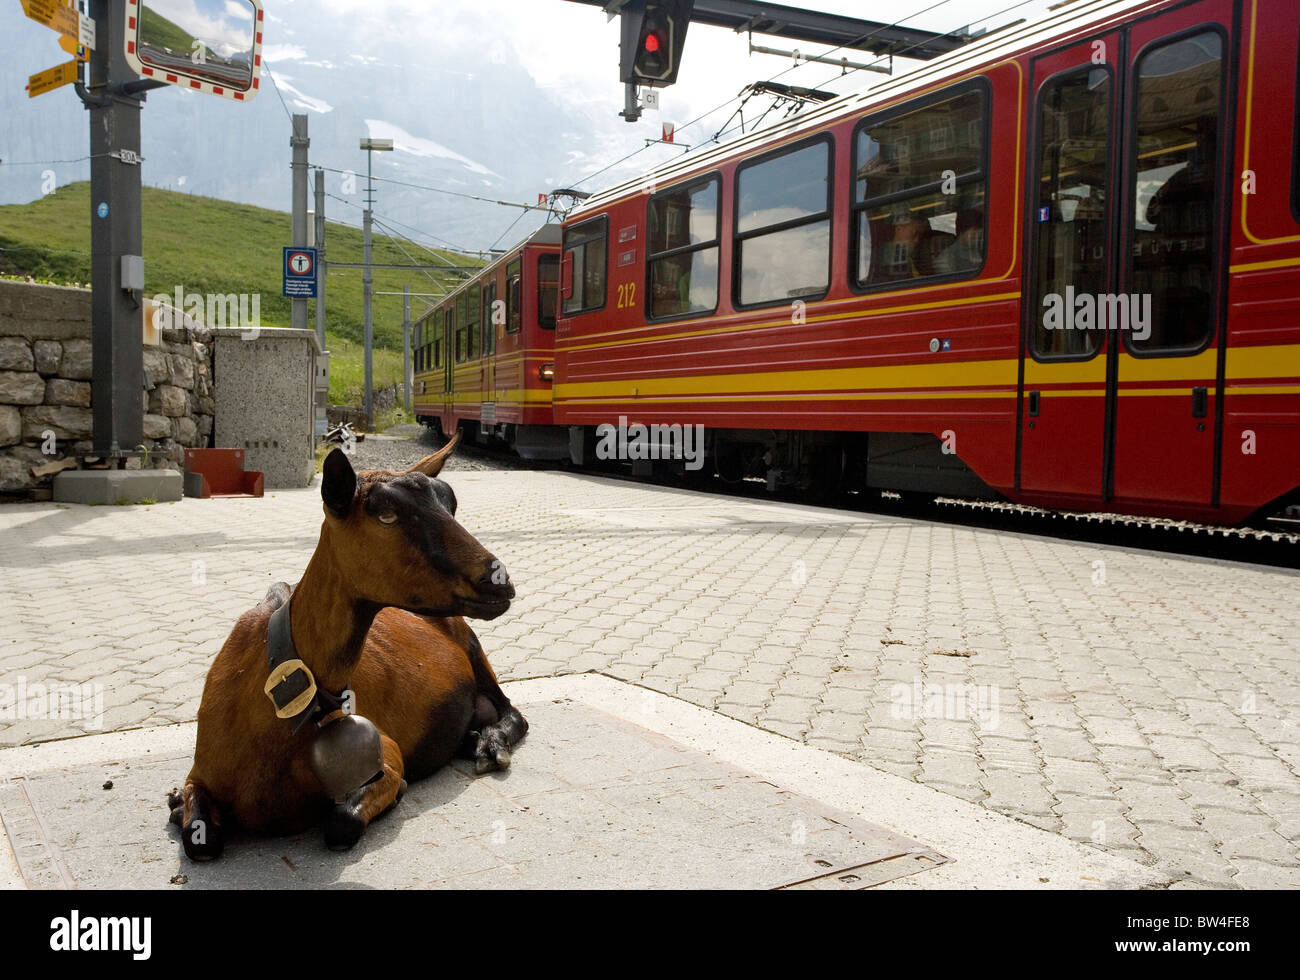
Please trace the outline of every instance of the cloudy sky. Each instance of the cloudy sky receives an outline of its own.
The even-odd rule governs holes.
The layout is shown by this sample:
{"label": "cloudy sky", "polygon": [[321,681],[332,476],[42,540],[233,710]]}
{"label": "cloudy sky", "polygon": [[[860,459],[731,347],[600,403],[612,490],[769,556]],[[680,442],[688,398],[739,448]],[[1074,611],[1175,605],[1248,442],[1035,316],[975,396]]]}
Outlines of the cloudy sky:
{"label": "cloudy sky", "polygon": [[[267,0],[268,28],[267,61],[287,72],[295,59],[310,58],[287,33],[276,40],[277,24],[291,31],[293,21],[315,6],[356,16],[356,47],[360,54],[381,48],[394,31],[423,40],[432,61],[449,52],[481,51],[485,72],[506,58],[519,64],[543,87],[562,93],[566,105],[603,123],[596,144],[574,154],[572,173],[552,175],[556,185],[564,186],[638,148],[667,121],[678,125],[678,143],[704,142],[725,125],[736,106],[734,98],[745,84],[777,75],[787,84],[827,87],[839,94],[856,90],[883,77],[863,70],[842,77],[835,66],[806,63],[792,69],[792,59],[748,53],[748,38],[725,29],[694,24],[690,29],[677,84],[660,92],[660,111],[645,113],[638,124],[628,124],[618,117],[624,94],[618,80],[619,24],[594,5],[558,0]],[[1016,19],[1040,17],[1053,0],[905,0],[900,4],[868,4],[858,0],[808,0],[805,6],[824,11],[945,32],[964,26],[987,30]],[[827,48],[756,35],[755,44],[820,54]],[[641,171],[682,151],[653,146],[638,156],[636,167]],[[873,61],[870,55],[841,52],[855,61]],[[688,129],[684,124],[705,116]]]}
{"label": "cloudy sky", "polygon": [[[595,6],[563,0],[265,0],[264,64],[274,79],[250,105],[174,89],[151,93],[143,123],[146,184],[280,209],[290,206],[290,176],[286,167],[288,111],[309,115],[312,164],[332,169],[327,189],[348,203],[327,206],[332,219],[360,221],[360,195],[341,186],[340,172],[366,165],[355,140],[362,134],[396,139],[400,153],[375,154],[375,175],[409,183],[383,185],[383,206],[425,242],[477,249],[508,246],[545,219],[542,213],[468,200],[456,191],[534,205],[539,192],[572,185],[591,192],[634,178],[683,154],[682,145],[708,146],[714,134],[730,124],[742,87],[765,78],[847,94],[886,76],[860,70],[841,77],[837,67],[749,53],[747,36],[694,23],[689,30],[678,82],[660,93],[660,107],[632,125],[619,118],[624,92],[618,80],[619,22]],[[0,58],[0,115],[7,121],[0,134],[0,203],[28,202],[58,186],[87,177],[85,113],[70,90],[28,100],[23,89],[28,74],[63,58],[47,29],[25,18],[19,4],[0,1],[0,29],[7,58]],[[995,28],[1017,19],[1039,18],[1053,0],[896,0],[892,4],[845,0],[804,0],[813,9],[936,31]],[[196,9],[228,16],[239,0],[150,0],[160,10]],[[824,54],[826,47],[755,35],[755,44]],[[666,121],[677,125],[677,146],[650,145]],[[745,110],[750,123],[768,104],[758,97]],[[850,52],[853,61],[873,61],[868,53]],[[899,60],[896,74],[919,64]]]}

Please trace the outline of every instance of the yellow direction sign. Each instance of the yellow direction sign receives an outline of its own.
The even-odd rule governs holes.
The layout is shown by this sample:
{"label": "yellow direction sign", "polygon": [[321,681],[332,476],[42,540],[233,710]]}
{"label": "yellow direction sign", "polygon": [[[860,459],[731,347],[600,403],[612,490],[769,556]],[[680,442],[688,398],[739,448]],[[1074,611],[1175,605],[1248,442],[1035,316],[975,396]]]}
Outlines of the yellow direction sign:
{"label": "yellow direction sign", "polygon": [[85,46],[79,43],[76,38],[65,35],[59,36],[59,43],[61,48],[70,54],[74,55],[78,61],[83,62],[88,61],[88,52]]}
{"label": "yellow direction sign", "polygon": [[29,97],[35,97],[76,81],[78,77],[78,62],[74,60],[45,70],[29,77],[28,89]]}
{"label": "yellow direction sign", "polygon": [[21,0],[24,11],[28,17],[69,36],[77,37],[79,28],[79,14],[60,0]]}

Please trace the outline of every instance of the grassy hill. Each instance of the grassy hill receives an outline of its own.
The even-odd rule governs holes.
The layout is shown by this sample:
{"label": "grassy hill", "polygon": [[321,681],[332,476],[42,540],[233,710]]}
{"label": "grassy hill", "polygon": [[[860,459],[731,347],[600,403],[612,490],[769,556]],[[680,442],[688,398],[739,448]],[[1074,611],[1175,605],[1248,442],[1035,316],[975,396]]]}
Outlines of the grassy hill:
{"label": "grassy hill", "polygon": [[[286,213],[145,186],[142,217],[147,295],[172,294],[178,285],[186,292],[259,294],[262,323],[267,326],[289,326],[290,301],[281,296],[282,248],[290,243],[290,216]],[[0,206],[0,274],[32,277],[59,283],[86,284],[90,279],[90,218],[89,183],[80,181],[28,204]],[[362,273],[360,269],[330,269],[327,282],[327,343],[332,355],[330,401],[339,404],[360,404],[362,379]],[[374,382],[377,388],[401,381],[402,296],[375,296],[373,303],[375,333]],[[434,262],[476,269],[482,262],[444,249],[432,253],[403,241],[407,256],[390,237],[375,235],[373,242],[374,263]],[[374,290],[400,292],[405,283],[415,292],[437,292],[460,280],[452,273],[397,270],[375,270]],[[363,233],[357,228],[327,221],[326,240],[329,260],[361,262]],[[426,308],[422,299],[412,298],[412,320]],[[315,327],[314,303],[309,302],[309,325]]]}

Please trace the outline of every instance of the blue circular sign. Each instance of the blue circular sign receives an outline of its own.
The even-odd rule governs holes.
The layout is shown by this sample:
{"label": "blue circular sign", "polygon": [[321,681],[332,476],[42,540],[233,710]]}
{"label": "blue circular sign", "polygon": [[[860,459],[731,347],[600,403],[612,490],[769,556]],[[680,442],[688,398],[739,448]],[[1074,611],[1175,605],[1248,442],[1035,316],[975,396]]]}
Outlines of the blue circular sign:
{"label": "blue circular sign", "polygon": [[107,202],[101,202],[97,208],[98,217],[102,219],[106,218],[109,212],[109,207]]}

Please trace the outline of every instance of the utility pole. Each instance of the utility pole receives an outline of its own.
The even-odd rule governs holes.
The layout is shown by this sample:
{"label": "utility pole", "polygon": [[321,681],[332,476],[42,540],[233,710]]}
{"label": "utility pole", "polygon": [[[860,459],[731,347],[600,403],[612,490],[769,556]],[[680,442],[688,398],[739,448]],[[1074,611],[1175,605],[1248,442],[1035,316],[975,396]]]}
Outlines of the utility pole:
{"label": "utility pole", "polygon": [[372,217],[373,197],[372,154],[375,150],[390,151],[394,148],[392,140],[364,138],[360,141],[360,148],[367,151],[367,186],[366,207],[363,213],[363,303],[364,388],[363,407],[368,430],[373,427],[373,378],[372,359],[373,337],[372,302],[373,286],[372,257]]}
{"label": "utility pole", "polygon": [[[292,246],[307,247],[307,219],[308,204],[307,181],[308,149],[310,142],[308,136],[308,117],[304,114],[294,114],[292,118],[292,132],[290,144],[292,149]],[[291,298],[291,327],[298,329],[308,329],[308,311],[306,298]],[[316,273],[319,279],[319,268]]]}
{"label": "utility pole", "polygon": [[404,284],[403,289],[403,379],[404,403],[406,411],[410,412],[412,408],[412,397],[411,390],[413,382],[411,367],[410,323],[410,291],[409,284]]}
{"label": "utility pole", "polygon": [[[147,91],[176,83],[243,102],[255,95],[258,84],[254,67],[260,64],[262,10],[254,0],[232,0],[249,19],[248,48],[243,57],[224,62],[216,71],[203,60],[154,62],[157,46],[139,43],[144,25],[132,0],[86,0],[84,16],[64,2],[23,3],[27,15],[61,32],[64,42],[79,40],[92,50],[84,70],[75,76],[75,92],[89,113],[91,173],[91,312],[93,440],[90,451],[77,455],[98,460],[97,469],[66,470],[56,475],[53,486],[54,500],[85,503],[180,499],[183,484],[180,473],[172,469],[125,472],[128,458],[146,456],[143,428],[144,403],[143,328],[145,278],[142,243],[141,109]],[[237,63],[248,68],[242,84],[229,69]],[[167,24],[189,38],[195,33],[167,20]]]}
{"label": "utility pole", "polygon": [[325,183],[324,170],[318,168],[315,172],[315,246],[317,250],[317,295],[315,303],[317,337],[322,351],[326,350],[326,267],[325,220]]}
{"label": "utility pole", "polygon": [[99,41],[88,64],[89,92],[77,87],[90,114],[92,293],[92,393],[94,454],[117,469],[126,457],[143,452],[143,341],[142,316],[143,273],[141,209],[141,114],[144,86],[125,61],[125,19],[122,0],[92,0],[90,6]]}

